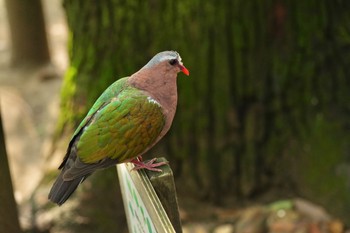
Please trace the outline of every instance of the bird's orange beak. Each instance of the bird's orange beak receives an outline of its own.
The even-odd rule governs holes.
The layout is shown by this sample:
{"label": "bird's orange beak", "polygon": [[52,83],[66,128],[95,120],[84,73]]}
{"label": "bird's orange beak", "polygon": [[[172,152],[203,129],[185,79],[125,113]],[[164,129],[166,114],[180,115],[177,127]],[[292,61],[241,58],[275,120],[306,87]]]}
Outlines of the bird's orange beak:
{"label": "bird's orange beak", "polygon": [[180,69],[185,75],[189,76],[189,70],[183,65],[179,64]]}

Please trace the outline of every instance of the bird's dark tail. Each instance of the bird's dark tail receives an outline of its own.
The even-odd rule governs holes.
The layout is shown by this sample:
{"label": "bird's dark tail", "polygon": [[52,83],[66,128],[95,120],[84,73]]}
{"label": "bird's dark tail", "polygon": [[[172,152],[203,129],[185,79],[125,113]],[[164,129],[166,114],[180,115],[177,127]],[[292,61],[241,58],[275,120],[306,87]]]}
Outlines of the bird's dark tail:
{"label": "bird's dark tail", "polygon": [[62,205],[72,194],[76,189],[81,182],[83,182],[86,177],[80,177],[73,179],[69,181],[64,181],[62,177],[65,169],[63,169],[56,180],[51,189],[48,197],[50,201],[51,201],[59,205]]}

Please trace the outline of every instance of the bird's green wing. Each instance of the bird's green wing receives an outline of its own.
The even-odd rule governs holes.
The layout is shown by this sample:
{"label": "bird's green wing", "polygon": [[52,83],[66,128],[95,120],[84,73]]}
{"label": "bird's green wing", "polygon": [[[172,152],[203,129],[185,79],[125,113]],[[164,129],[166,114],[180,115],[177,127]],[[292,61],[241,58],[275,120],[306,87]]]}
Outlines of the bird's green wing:
{"label": "bird's green wing", "polygon": [[72,137],[71,141],[75,141],[72,139],[77,136],[83,127],[85,127],[93,115],[101,108],[102,108],[111,101],[111,99],[117,96],[126,86],[127,77],[118,80],[109,86],[101,95],[95,102],[94,104],[89,111],[86,116],[82,121],[75,131]]}
{"label": "bird's green wing", "polygon": [[95,163],[107,158],[113,159],[119,162],[124,162],[142,153],[154,143],[164,126],[165,122],[165,118],[161,107],[159,103],[148,97],[141,91],[134,88],[128,87],[121,92],[107,104],[98,110],[90,117],[88,125],[84,127],[81,135],[77,143],[77,155],[83,163]]}

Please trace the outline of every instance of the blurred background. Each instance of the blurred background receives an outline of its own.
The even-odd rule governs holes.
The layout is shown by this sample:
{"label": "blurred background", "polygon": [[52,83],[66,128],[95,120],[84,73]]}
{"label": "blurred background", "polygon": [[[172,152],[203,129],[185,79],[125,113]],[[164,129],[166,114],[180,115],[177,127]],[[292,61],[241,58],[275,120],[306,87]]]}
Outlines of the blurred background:
{"label": "blurred background", "polygon": [[[184,232],[345,232],[350,222],[350,2],[345,0],[306,1],[278,0],[259,1],[227,0],[155,0],[149,1],[127,0],[101,0],[93,3],[80,0],[0,0],[0,91],[2,122],[5,134],[7,152],[21,227],[25,232],[127,232],[124,211],[115,168],[96,173],[87,180],[67,203],[59,208],[47,202],[47,194],[58,172],[57,168],[65,153],[71,134],[102,91],[117,79],[134,73],[159,51],[176,50],[181,54],[184,64],[191,72],[191,76],[178,75],[179,106],[174,122],[169,134],[149,153],[149,157],[162,156],[167,157],[174,172]],[[0,206],[0,218],[5,219],[10,210]],[[0,174],[6,164],[1,161]]]}

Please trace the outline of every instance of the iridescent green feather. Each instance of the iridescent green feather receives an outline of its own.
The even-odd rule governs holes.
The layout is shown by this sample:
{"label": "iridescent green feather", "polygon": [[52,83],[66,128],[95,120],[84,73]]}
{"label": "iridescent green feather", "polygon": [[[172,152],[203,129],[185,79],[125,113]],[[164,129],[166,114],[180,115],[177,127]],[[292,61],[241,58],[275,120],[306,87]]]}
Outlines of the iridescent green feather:
{"label": "iridescent green feather", "polygon": [[72,140],[87,123],[97,110],[107,103],[113,98],[117,96],[126,86],[126,82],[128,77],[126,77],[118,80],[109,86],[95,102],[94,104],[89,111],[86,116],[75,131],[72,137]]}
{"label": "iridescent green feather", "polygon": [[[88,118],[83,126],[91,119],[91,123],[84,130],[78,141],[77,148],[77,154],[81,161],[85,163],[94,163],[106,158],[116,159],[121,163],[140,154],[146,150],[149,146],[153,144],[163,128],[165,121],[161,106],[154,102],[148,100],[146,95],[140,90],[130,87],[125,87],[117,96],[110,95],[109,100],[105,99],[101,96],[95,105],[94,111],[91,110],[87,116]],[[97,104],[100,99],[104,101],[110,101],[104,106],[105,102]]]}

